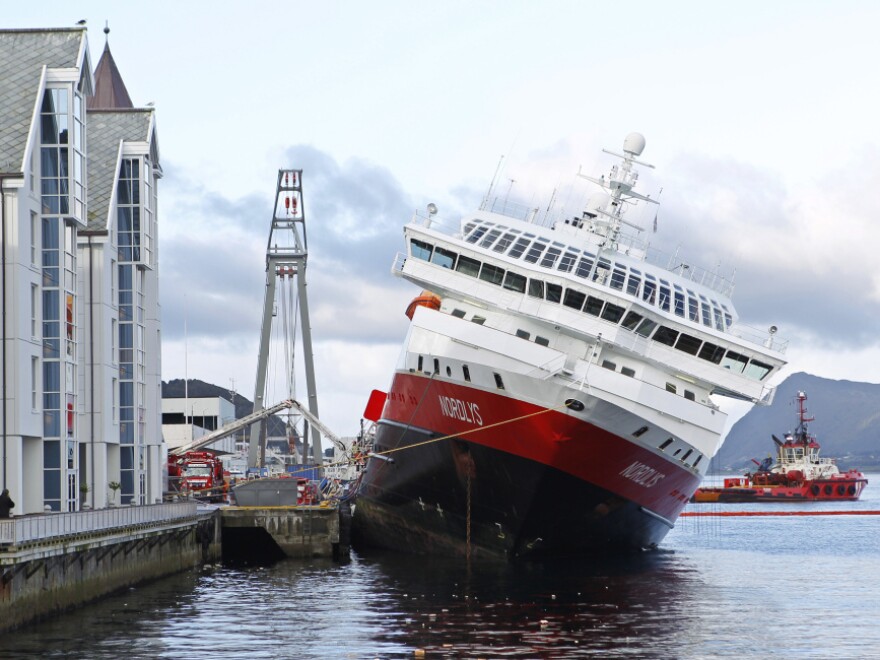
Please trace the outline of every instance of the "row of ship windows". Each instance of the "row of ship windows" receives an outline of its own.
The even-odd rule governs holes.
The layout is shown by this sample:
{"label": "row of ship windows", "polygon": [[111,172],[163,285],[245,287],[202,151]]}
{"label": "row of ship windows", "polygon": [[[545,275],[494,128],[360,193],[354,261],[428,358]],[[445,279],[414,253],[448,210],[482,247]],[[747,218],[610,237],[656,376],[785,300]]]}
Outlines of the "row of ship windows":
{"label": "row of ship windows", "polygon": [[[497,388],[501,390],[505,389],[502,377],[497,372],[493,372],[494,381]],[[462,364],[462,378],[467,382],[471,382],[471,377],[468,365]],[[670,437],[657,447],[660,451],[664,451],[675,441]],[[433,358],[433,374],[440,374],[440,362],[438,358]],[[424,356],[418,355],[417,371],[424,372]],[[643,426],[633,433],[634,437],[638,438],[649,430],[647,426]],[[678,459],[686,464],[688,458],[692,455],[694,449],[690,449]],[[620,370],[624,375],[633,376],[635,372],[631,369],[624,367]],[[602,366],[615,371],[616,365],[608,361],[604,361]],[[685,390],[684,397],[694,401],[695,396],[692,392]],[[700,453],[691,466],[696,468],[703,457]],[[674,384],[667,383],[667,390],[673,393],[677,392]],[[446,369],[446,377],[452,377],[452,368],[447,364]],[[673,456],[678,456],[683,449],[679,448],[674,452]]]}
{"label": "row of ship windows", "polygon": [[[413,239],[411,249],[413,256],[502,287],[553,303],[557,303],[615,324],[620,324],[624,329],[708,361],[756,380],[761,380],[771,371],[771,366],[730,350],[662,325],[633,311],[627,313],[624,307],[574,289],[532,278],[480,261]],[[438,253],[452,259],[452,265],[437,261],[435,257]]]}
{"label": "row of ship windows", "polygon": [[[527,233],[520,234],[519,230],[491,228],[495,223],[468,223],[465,227],[465,240],[515,259],[523,258],[526,262],[589,279],[636,297],[667,312],[671,311],[678,316],[723,331],[732,324],[732,318],[725,305],[695,292],[638,270],[604,258],[598,258],[587,250],[581,251],[572,247]],[[453,269],[456,254],[442,248],[436,248],[439,252],[436,263]]]}

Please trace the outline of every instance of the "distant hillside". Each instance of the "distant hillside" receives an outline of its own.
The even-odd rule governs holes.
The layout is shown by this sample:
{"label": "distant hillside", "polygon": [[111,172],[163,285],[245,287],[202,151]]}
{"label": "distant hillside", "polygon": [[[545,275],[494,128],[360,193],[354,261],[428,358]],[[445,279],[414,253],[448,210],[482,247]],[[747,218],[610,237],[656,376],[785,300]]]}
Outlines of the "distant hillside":
{"label": "distant hillside", "polygon": [[[162,398],[184,398],[188,392],[188,397],[197,398],[211,398],[220,397],[234,404],[235,410],[235,417],[240,418],[253,412],[253,402],[237,393],[233,393],[227,388],[221,387],[195,379],[188,379],[188,388],[185,387],[184,379],[177,379],[162,383]],[[269,424],[267,430],[267,437],[273,437],[284,436],[286,432],[284,421],[275,415],[269,417]]]}
{"label": "distant hillside", "polygon": [[773,404],[768,407],[755,406],[732,427],[716,460],[718,470],[739,470],[753,465],[751,458],[760,459],[776,452],[771,433],[781,438],[786,432],[793,431],[797,424],[797,408],[795,400],[798,390],[807,394],[806,406],[808,415],[816,419],[808,425],[811,433],[816,436],[822,448],[821,456],[836,459],[841,468],[855,467],[864,471],[880,469],[880,385],[842,380],[831,380],[800,372],[790,376],[778,386]]}

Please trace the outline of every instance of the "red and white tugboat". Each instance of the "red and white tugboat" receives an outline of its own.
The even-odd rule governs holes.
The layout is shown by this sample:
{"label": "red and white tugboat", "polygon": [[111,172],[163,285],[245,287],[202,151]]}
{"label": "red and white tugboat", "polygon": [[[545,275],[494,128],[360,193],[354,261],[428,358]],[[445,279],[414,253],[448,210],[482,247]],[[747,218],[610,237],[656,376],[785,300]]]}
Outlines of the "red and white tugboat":
{"label": "red and white tugboat", "polygon": [[792,501],[858,500],[868,481],[860,471],[852,469],[844,473],[840,472],[834,459],[819,458],[820,446],[815,437],[808,432],[807,424],[815,419],[808,416],[804,402],[807,398],[805,392],[797,392],[799,424],[794,434],[787,434],[784,441],[772,436],[778,448],[776,463],[772,465],[769,456],[758,468],[754,473],[746,473],[743,477],[725,478],[723,487],[704,487],[697,490],[690,501],[699,503],[718,502]]}

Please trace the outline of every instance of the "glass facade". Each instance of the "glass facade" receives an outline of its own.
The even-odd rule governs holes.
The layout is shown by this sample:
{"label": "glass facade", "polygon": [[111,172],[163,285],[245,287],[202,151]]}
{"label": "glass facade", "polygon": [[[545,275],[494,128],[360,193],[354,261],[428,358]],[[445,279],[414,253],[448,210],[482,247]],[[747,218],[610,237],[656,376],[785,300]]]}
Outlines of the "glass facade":
{"label": "glass facade", "polygon": [[66,87],[45,89],[40,108],[40,190],[41,210],[40,225],[42,333],[43,493],[44,505],[55,511],[77,510],[79,493],[77,478],[78,467],[77,400],[76,396],[78,347],[76,316],[76,246],[78,221],[85,219],[85,141],[84,106],[81,94]]}
{"label": "glass facade", "polygon": [[119,401],[120,478],[122,503],[145,504],[146,490],[145,402],[145,303],[143,258],[147,258],[147,251],[144,247],[141,212],[150,205],[141,203],[149,197],[149,188],[142,194],[141,163],[138,158],[123,159],[117,190],[117,276],[119,320],[118,325]]}

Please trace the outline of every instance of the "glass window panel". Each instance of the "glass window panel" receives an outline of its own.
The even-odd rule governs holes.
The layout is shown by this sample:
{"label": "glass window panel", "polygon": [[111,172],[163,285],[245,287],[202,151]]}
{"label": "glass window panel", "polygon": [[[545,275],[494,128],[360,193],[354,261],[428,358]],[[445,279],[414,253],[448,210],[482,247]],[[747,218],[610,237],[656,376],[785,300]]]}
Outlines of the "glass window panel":
{"label": "glass window panel", "polygon": [[605,301],[592,296],[588,296],[586,303],[582,311],[594,316],[599,316]]}
{"label": "glass window panel", "polygon": [[566,252],[562,257],[560,261],[558,269],[562,272],[569,272],[572,270],[577,259],[577,255],[572,252]]}
{"label": "glass window panel", "polygon": [[501,233],[501,231],[497,229],[493,229],[486,235],[480,243],[480,247],[489,247],[498,237]]}
{"label": "glass window panel", "polygon": [[721,362],[722,367],[730,370],[735,373],[742,373],[748,361],[747,357],[731,351],[727,351]]}
{"label": "glass window panel", "polygon": [[605,320],[615,323],[617,323],[622,317],[626,308],[608,302],[604,307],[601,316]]}
{"label": "glass window panel", "polygon": [[440,247],[437,247],[434,252],[433,256],[431,258],[431,262],[445,268],[453,269],[457,257],[457,253]]}
{"label": "glass window panel", "polygon": [[469,276],[477,277],[480,271],[481,262],[463,255],[459,257],[455,270]]}
{"label": "glass window panel", "polygon": [[697,355],[701,344],[701,340],[695,337],[682,333],[679,337],[675,345],[675,348],[691,355]]}
{"label": "glass window panel", "polygon": [[526,238],[519,238],[510,250],[509,255],[512,258],[519,258],[523,253],[530,242],[530,239]]}
{"label": "glass window panel", "polygon": [[551,247],[546,253],[541,261],[540,265],[543,267],[551,268],[555,265],[556,261],[561,253],[561,250],[557,248]]}
{"label": "glass window panel", "polygon": [[678,336],[679,332],[665,326],[660,326],[655,333],[653,337],[653,340],[665,345],[673,346]]}
{"label": "glass window panel", "polygon": [[643,317],[639,314],[635,312],[632,311],[628,312],[621,325],[627,330],[631,330],[635,329]]}
{"label": "glass window panel", "polygon": [[753,360],[751,360],[745,370],[745,374],[746,376],[755,380],[763,380],[770,371],[772,366]]}
{"label": "glass window panel", "polygon": [[615,267],[612,273],[611,278],[610,284],[611,288],[618,290],[622,290],[624,285],[626,270],[619,267]]}
{"label": "glass window panel", "polygon": [[586,294],[582,292],[571,289],[566,289],[563,304],[574,309],[580,310],[582,308],[586,298]]}
{"label": "glass window panel", "polygon": [[558,303],[561,301],[562,293],[562,287],[557,284],[547,283],[546,288],[546,295],[545,299],[550,302]]}
{"label": "glass window panel", "polygon": [[542,280],[529,279],[529,287],[528,294],[533,297],[542,298],[543,300],[544,294],[544,284]]}
{"label": "glass window panel", "polygon": [[526,286],[526,277],[512,271],[508,271],[505,277],[503,288],[515,291],[522,293],[525,292]]}
{"label": "glass window panel", "polygon": [[483,265],[479,275],[479,279],[495,284],[499,285],[503,282],[505,270],[501,268],[487,263]]}
{"label": "glass window panel", "polygon": [[536,240],[529,249],[525,257],[525,261],[532,263],[537,263],[542,253],[546,249],[547,245]]}
{"label": "glass window panel", "polygon": [[578,264],[576,272],[577,277],[588,279],[592,269],[593,263],[592,255],[585,255],[580,258]]}
{"label": "glass window panel", "polygon": [[500,253],[505,251],[509,247],[513,241],[515,234],[511,233],[505,233],[492,248],[494,252],[495,251]]}
{"label": "glass window panel", "polygon": [[644,319],[639,325],[636,329],[636,333],[644,337],[649,337],[657,325],[657,323],[650,319]]}
{"label": "glass window panel", "polygon": [[716,364],[719,364],[724,354],[724,349],[709,342],[705,342],[699,352],[698,357]]}

